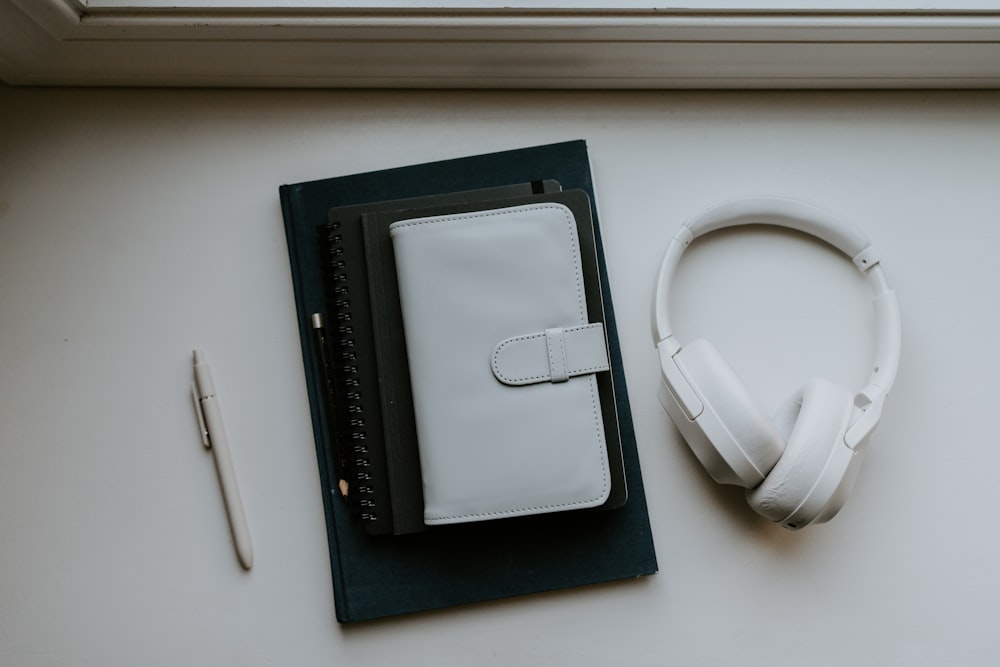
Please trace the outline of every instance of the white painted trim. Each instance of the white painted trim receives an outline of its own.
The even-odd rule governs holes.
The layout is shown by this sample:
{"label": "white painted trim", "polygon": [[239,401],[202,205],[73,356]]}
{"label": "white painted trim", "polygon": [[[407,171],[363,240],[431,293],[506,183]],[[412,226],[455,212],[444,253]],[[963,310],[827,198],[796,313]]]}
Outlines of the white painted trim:
{"label": "white painted trim", "polygon": [[[120,0],[0,0],[0,78],[9,83],[51,85],[292,86],[498,88],[579,88],[1000,87],[1000,12],[968,8],[983,3],[959,2],[964,9],[925,11],[831,11],[721,10],[715,0],[701,0],[708,9],[660,11],[640,8],[644,0],[613,9],[568,9],[565,0],[551,0],[549,9],[488,8],[390,8],[395,0],[382,0],[379,8],[318,8],[299,1],[290,9],[189,9],[154,7],[161,0],[144,0],[146,7],[120,7]],[[469,0],[444,0],[467,5]]]}
{"label": "white painted trim", "polygon": [[183,11],[213,9],[264,10],[402,10],[451,9],[474,10],[504,10],[508,9],[558,11],[612,10],[616,11],[640,9],[647,10],[698,12],[711,11],[733,13],[760,12],[797,13],[814,12],[904,12],[937,13],[959,11],[993,11],[997,9],[995,0],[937,0],[933,2],[906,0],[688,0],[681,6],[667,8],[662,0],[373,0],[74,0],[89,12],[108,10],[166,9]]}

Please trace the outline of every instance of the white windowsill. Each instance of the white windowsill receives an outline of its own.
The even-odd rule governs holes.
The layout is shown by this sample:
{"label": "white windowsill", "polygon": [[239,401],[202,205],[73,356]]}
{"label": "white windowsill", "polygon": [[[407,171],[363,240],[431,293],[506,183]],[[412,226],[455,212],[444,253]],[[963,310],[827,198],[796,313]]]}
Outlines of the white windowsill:
{"label": "white windowsill", "polygon": [[651,0],[622,3],[556,0],[545,3],[444,0],[421,6],[398,0],[284,0],[218,0],[211,2],[145,0],[0,0],[0,79],[13,85],[79,85],[464,88],[893,88],[916,87],[980,88],[1000,86],[1000,6],[987,1],[956,0],[918,11],[902,0],[884,0],[880,3],[770,2],[739,3],[705,0],[687,3],[685,10],[656,10]]}

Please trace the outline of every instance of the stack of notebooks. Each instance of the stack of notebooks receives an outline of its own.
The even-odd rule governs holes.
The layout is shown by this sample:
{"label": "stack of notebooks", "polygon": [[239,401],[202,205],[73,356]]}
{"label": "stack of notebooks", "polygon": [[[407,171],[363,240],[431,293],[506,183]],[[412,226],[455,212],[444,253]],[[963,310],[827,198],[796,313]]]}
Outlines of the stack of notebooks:
{"label": "stack of notebooks", "polygon": [[651,574],[656,566],[597,218],[586,144],[575,141],[281,186],[280,190],[327,523],[337,619],[342,623]]}

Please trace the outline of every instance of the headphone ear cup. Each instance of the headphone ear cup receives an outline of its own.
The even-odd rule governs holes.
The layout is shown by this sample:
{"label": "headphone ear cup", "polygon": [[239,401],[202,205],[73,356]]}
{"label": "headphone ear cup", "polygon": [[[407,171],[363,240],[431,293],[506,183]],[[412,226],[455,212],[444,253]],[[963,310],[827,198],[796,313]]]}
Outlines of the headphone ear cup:
{"label": "headphone ear cup", "polygon": [[779,458],[784,448],[784,442],[772,423],[757,406],[742,382],[715,347],[703,338],[683,347],[676,355],[677,365],[703,403],[703,411],[691,422],[683,424],[674,419],[685,438],[709,473],[718,483],[752,487],[760,483]]}
{"label": "headphone ear cup", "polygon": [[846,445],[845,435],[855,410],[852,396],[843,388],[826,380],[818,379],[810,382],[803,391],[781,410],[775,420],[779,430],[789,429],[786,446],[781,458],[758,487],[747,491],[747,500],[754,510],[772,521],[783,523],[787,528],[796,529],[812,523],[825,521],[833,517],[842,505],[854,481],[862,457]]}

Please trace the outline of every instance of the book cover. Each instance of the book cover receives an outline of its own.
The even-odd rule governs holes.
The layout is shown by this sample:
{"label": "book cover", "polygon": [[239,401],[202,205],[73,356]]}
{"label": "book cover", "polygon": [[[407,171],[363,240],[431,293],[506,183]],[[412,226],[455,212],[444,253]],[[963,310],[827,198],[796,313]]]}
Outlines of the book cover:
{"label": "book cover", "polygon": [[460,525],[436,527],[420,533],[399,536],[371,535],[359,528],[346,504],[339,501],[323,424],[313,410],[313,423],[326,513],[337,618],[340,622],[358,621],[475,602],[652,574],[657,567],[645,500],[606,267],[604,261],[586,144],[580,140],[281,186],[280,191],[301,334],[305,372],[311,404],[321,404],[324,398],[312,341],[310,316],[324,309],[322,268],[315,248],[317,227],[325,223],[330,208],[552,179],[569,188],[583,189],[590,198],[608,333],[609,350],[629,497],[623,508],[604,512],[575,512]]}

